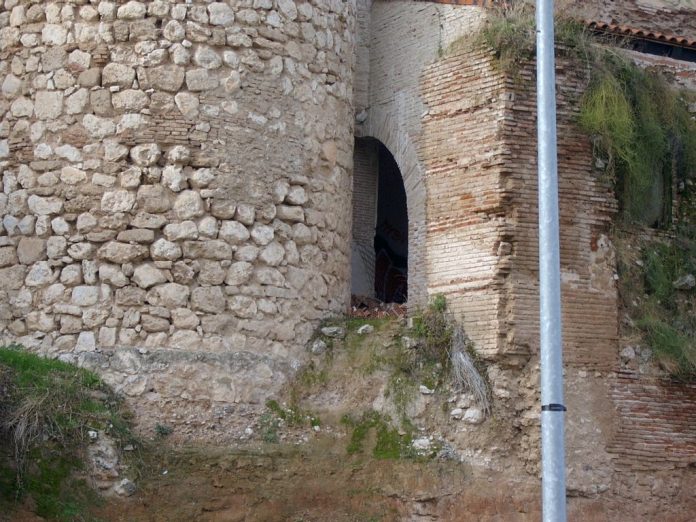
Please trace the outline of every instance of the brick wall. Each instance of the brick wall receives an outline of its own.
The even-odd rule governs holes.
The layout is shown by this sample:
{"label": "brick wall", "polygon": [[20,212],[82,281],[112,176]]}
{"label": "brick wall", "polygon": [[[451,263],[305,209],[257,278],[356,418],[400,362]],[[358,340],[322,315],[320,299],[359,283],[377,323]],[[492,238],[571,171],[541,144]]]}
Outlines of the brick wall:
{"label": "brick wall", "polygon": [[[462,49],[431,66],[422,79],[422,93],[429,110],[424,118],[422,156],[426,158],[428,271],[430,291],[445,293],[483,354],[532,354],[538,352],[538,268],[535,99],[532,71],[525,68],[515,80],[505,79],[493,68],[489,54]],[[617,307],[612,248],[606,233],[617,206],[609,188],[593,169],[590,141],[574,126],[579,96],[587,80],[570,65],[562,62],[559,68],[559,182],[564,335],[567,363],[610,370],[615,362],[617,335]]]}
{"label": "brick wall", "polygon": [[502,245],[506,229],[502,182],[503,144],[500,139],[501,125],[505,115],[505,82],[503,76],[492,69],[488,52],[455,52],[429,67],[422,78],[422,95],[429,110],[423,120],[423,140],[420,151],[425,163],[428,198],[427,211],[428,218],[427,233],[429,292],[446,294],[451,310],[462,320],[467,331],[481,353],[497,353],[500,348],[502,328],[500,318],[504,311],[504,272],[507,261],[500,257],[510,245]]}
{"label": "brick wall", "polygon": [[378,144],[375,140],[365,139],[357,139],[355,143],[353,177],[353,224],[352,231],[351,264],[352,275],[351,282],[351,290],[354,295],[361,295],[374,296],[375,253],[374,246],[375,226],[377,215],[377,198],[379,161]]}
{"label": "brick wall", "polygon": [[[606,370],[612,369],[616,361],[618,326],[613,248],[608,237],[609,228],[616,211],[616,203],[609,185],[594,168],[590,141],[575,125],[580,97],[588,81],[583,70],[560,58],[557,70],[558,158],[564,358],[567,364]],[[538,351],[538,200],[536,180],[536,103],[534,74],[532,68],[525,68],[518,79],[507,83],[510,95],[501,139],[505,142],[505,164],[503,172],[506,195],[509,199],[506,216],[512,246],[510,273],[506,282],[509,297],[507,322],[508,350],[512,352]]]}
{"label": "brick wall", "polygon": [[425,305],[429,294],[426,245],[426,189],[424,181],[422,159],[419,155],[422,137],[421,120],[425,108],[419,93],[420,75],[427,65],[437,60],[439,55],[453,41],[465,34],[470,33],[481,19],[482,10],[475,7],[463,7],[422,2],[378,1],[358,3],[358,28],[369,27],[369,39],[364,37],[357,53],[356,89],[356,110],[362,110],[365,89],[362,75],[369,74],[369,94],[365,112],[356,123],[356,137],[373,137],[382,142],[393,155],[399,167],[406,188],[409,225],[409,257],[408,270],[409,304],[412,308]]}
{"label": "brick wall", "polygon": [[616,423],[616,432],[607,448],[618,457],[615,462],[621,469],[640,470],[664,469],[685,467],[696,463],[696,385],[681,384],[664,379],[652,378],[626,370],[618,372],[611,382],[611,397],[617,412]]}
{"label": "brick wall", "polygon": [[355,65],[353,89],[353,101],[356,114],[369,107],[369,89],[370,77],[369,73],[370,65],[370,42],[371,38],[370,29],[370,12],[372,4],[372,0],[356,0],[356,30]]}

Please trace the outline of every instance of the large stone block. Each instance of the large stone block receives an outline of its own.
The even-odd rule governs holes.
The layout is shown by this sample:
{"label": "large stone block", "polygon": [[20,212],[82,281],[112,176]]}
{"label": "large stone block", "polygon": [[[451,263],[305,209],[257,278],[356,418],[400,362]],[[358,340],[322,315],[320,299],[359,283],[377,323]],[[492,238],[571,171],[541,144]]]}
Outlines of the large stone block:
{"label": "large stone block", "polygon": [[130,154],[131,159],[138,165],[142,167],[147,167],[155,165],[161,157],[161,151],[158,145],[154,143],[139,145],[132,148]]}
{"label": "large stone block", "polygon": [[144,212],[156,214],[168,211],[172,206],[172,204],[169,191],[164,187],[160,185],[143,185],[138,189],[137,196],[138,209],[144,211]]}
{"label": "large stone block", "polygon": [[133,207],[136,200],[136,194],[125,190],[118,190],[114,191],[105,192],[101,201],[101,210],[105,212],[129,212]]}
{"label": "large stone block", "polygon": [[37,118],[43,120],[52,120],[57,118],[61,115],[63,107],[63,93],[59,91],[38,91],[35,96],[34,111]]}
{"label": "large stone block", "polygon": [[91,306],[96,305],[99,301],[100,294],[98,286],[78,286],[72,289],[71,302],[77,306]]}
{"label": "large stone block", "polygon": [[234,21],[234,13],[230,7],[226,3],[220,2],[215,2],[208,5],[209,18],[211,25],[230,26]]}
{"label": "large stone block", "polygon": [[42,239],[33,237],[23,237],[19,242],[17,248],[17,256],[20,263],[28,265],[47,258],[46,249],[46,241]]}
{"label": "large stone block", "polygon": [[133,67],[125,64],[110,62],[103,68],[101,76],[102,80],[102,86],[106,87],[117,86],[124,89],[130,88],[135,80],[135,71]]}
{"label": "large stone block", "polygon": [[203,200],[198,192],[190,190],[185,190],[178,195],[174,203],[173,208],[178,218],[184,220],[202,216],[205,212],[205,208]]}
{"label": "large stone block", "polygon": [[205,240],[203,241],[185,241],[183,245],[183,251],[184,257],[193,259],[232,260],[232,248],[227,242],[220,240]]}
{"label": "large stone block", "polygon": [[0,247],[0,267],[4,267],[11,266],[17,263],[18,259],[17,255],[16,248],[12,246]]}
{"label": "large stone block", "polygon": [[147,11],[146,4],[133,0],[132,0],[118,7],[117,14],[117,18],[127,20],[135,20],[140,19],[144,17]]}
{"label": "large stone block", "polygon": [[186,85],[190,91],[200,91],[211,90],[217,88],[219,84],[217,76],[215,73],[204,68],[197,69],[191,69],[186,72]]}
{"label": "large stone block", "polygon": [[147,293],[146,298],[147,302],[153,305],[169,308],[178,308],[187,306],[190,293],[190,287],[175,283],[166,283],[153,288]]}
{"label": "large stone block", "polygon": [[210,313],[219,313],[224,311],[226,306],[226,300],[220,287],[198,287],[193,290],[191,294],[191,304],[194,310]]}
{"label": "large stone block", "polygon": [[[57,272],[54,272],[48,262],[44,261],[39,261],[32,265],[27,274],[24,280],[25,286],[32,287],[45,286],[54,282],[57,277]],[[21,287],[21,279],[19,285]]]}
{"label": "large stone block", "polygon": [[147,256],[149,250],[146,246],[123,243],[115,241],[110,241],[100,248],[97,252],[97,256],[102,259],[119,264],[127,263],[143,259]]}
{"label": "large stone block", "polygon": [[170,64],[171,65],[162,65],[148,69],[147,72],[147,80],[152,88],[169,92],[175,92],[179,91],[183,84],[185,76],[185,70],[182,66]]}
{"label": "large stone block", "polygon": [[167,280],[165,273],[152,265],[148,263],[139,266],[135,268],[132,278],[133,282],[142,288],[147,289],[158,284],[165,283]]}

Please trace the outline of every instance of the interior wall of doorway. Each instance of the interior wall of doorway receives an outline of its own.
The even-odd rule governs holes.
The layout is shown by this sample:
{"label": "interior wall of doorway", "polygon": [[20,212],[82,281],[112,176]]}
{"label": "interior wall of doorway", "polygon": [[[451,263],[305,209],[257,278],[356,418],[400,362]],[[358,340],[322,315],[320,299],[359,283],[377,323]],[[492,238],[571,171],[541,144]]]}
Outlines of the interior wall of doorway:
{"label": "interior wall of doorway", "polygon": [[351,288],[353,295],[372,297],[385,302],[405,303],[408,296],[408,220],[406,194],[400,170],[391,152],[380,141],[370,138],[357,138],[355,145],[353,188],[353,224],[351,264],[352,268]]}

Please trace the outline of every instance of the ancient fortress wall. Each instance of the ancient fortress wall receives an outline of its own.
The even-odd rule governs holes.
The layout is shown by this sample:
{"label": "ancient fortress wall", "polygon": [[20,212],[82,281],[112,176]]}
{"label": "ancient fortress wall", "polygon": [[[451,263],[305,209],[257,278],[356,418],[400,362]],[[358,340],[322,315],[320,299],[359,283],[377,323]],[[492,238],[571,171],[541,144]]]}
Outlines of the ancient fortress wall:
{"label": "ancient fortress wall", "polygon": [[175,411],[179,419],[216,428],[277,389],[300,360],[316,319],[344,312],[349,300],[350,187],[353,143],[352,76],[354,44],[354,4],[337,0],[243,0],[224,2],[158,1],[91,1],[43,2],[25,0],[5,2],[0,17],[0,166],[4,188],[0,197],[0,322],[3,343],[15,341],[42,353],[71,360],[97,370],[118,390],[139,399],[138,411],[145,420],[155,411],[160,419]]}

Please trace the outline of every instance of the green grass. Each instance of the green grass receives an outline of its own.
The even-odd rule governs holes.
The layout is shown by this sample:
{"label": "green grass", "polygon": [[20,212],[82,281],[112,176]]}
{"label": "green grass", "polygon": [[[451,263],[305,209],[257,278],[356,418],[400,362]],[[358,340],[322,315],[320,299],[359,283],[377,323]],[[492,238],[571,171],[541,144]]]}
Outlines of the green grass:
{"label": "green grass", "polygon": [[646,339],[653,350],[657,359],[670,373],[674,377],[679,380],[692,381],[696,375],[696,340],[693,335],[687,335],[679,331],[671,325],[664,321],[653,317],[645,317],[637,325],[646,333]]}
{"label": "green grass", "polygon": [[269,412],[279,419],[283,421],[289,426],[293,427],[312,426],[320,426],[321,422],[319,418],[311,413],[302,409],[296,405],[291,405],[287,407],[282,406],[275,400],[271,399],[266,402],[266,406]]}
{"label": "green grass", "polygon": [[347,454],[356,454],[364,452],[364,445],[371,430],[375,430],[375,444],[372,450],[373,457],[377,459],[392,460],[411,457],[412,453],[411,447],[412,437],[410,430],[404,435],[399,435],[399,430],[391,426],[391,419],[374,411],[370,411],[363,414],[361,418],[355,419],[350,416],[346,415],[341,419],[341,423],[352,429],[351,438],[347,448]]}
{"label": "green grass", "polygon": [[630,335],[638,335],[642,345],[651,349],[655,360],[671,377],[681,381],[696,381],[696,292],[692,290],[676,290],[673,283],[685,274],[696,274],[696,241],[693,233],[686,227],[682,227],[672,239],[664,238],[658,241],[644,239],[636,241],[633,235],[623,239],[619,233],[616,240],[619,275],[619,292],[627,314],[633,319],[635,327],[628,326]]}
{"label": "green grass", "polygon": [[535,51],[535,23],[533,10],[527,5],[519,4],[514,7],[493,11],[477,38],[476,42],[494,50],[497,60],[496,64],[506,73],[516,75],[523,63],[533,59]]}
{"label": "green grass", "polygon": [[48,359],[29,353],[17,346],[0,348],[0,387],[9,391],[0,397],[0,408],[2,449],[0,455],[0,508],[8,511],[27,496],[33,500],[38,515],[51,520],[90,520],[86,509],[97,502],[99,498],[84,481],[76,478],[83,467],[83,456],[89,430],[101,430],[111,436],[120,445],[137,444],[130,432],[128,415],[122,408],[121,402],[101,381],[95,374],[66,363]]}
{"label": "green grass", "polygon": [[690,273],[696,273],[696,241],[677,237],[674,241],[668,244],[655,244],[647,248],[643,256],[643,262],[645,269],[645,288],[647,293],[659,302],[664,307],[672,310],[675,306],[675,298],[678,294],[672,283],[680,277]]}
{"label": "green grass", "polygon": [[260,432],[262,440],[267,443],[272,443],[274,444],[279,442],[279,436],[278,432],[280,428],[280,420],[276,416],[269,412],[265,412],[260,418],[259,422],[260,426]]}
{"label": "green grass", "polygon": [[637,325],[644,334],[646,342],[653,350],[657,359],[669,372],[673,377],[682,380],[696,380],[696,317],[694,317],[694,300],[693,291],[687,292],[675,290],[673,282],[687,273],[696,274],[696,241],[685,235],[678,235],[671,242],[652,244],[645,248],[643,255],[644,277],[643,285],[647,298],[641,308],[641,316]]}
{"label": "green grass", "polygon": [[[496,57],[495,65],[506,74],[517,77],[522,66],[534,59],[536,52],[536,27],[534,5],[529,2],[516,2],[516,3],[492,9],[482,29],[474,38],[473,43],[493,50]],[[554,27],[556,44],[560,53],[577,57],[585,61],[591,61],[593,52],[592,43],[595,38],[582,23],[571,17],[570,13],[565,10],[557,9]],[[466,42],[472,42],[469,37]]]}

